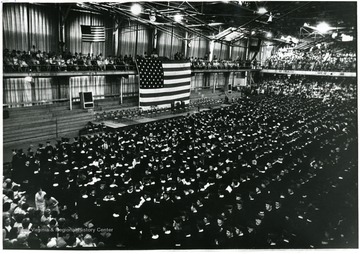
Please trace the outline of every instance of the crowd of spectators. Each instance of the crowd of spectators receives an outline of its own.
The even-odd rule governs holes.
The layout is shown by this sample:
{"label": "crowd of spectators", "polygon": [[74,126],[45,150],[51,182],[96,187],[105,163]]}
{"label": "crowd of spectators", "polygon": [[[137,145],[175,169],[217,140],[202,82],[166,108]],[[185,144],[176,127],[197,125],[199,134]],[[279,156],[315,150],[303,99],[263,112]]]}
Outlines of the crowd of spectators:
{"label": "crowd of spectators", "polygon": [[194,69],[207,70],[207,69],[211,70],[224,69],[235,69],[233,70],[240,69],[250,69],[257,66],[257,62],[256,61],[250,62],[251,61],[231,60],[223,60],[215,59],[211,61],[203,58],[192,57],[189,59],[191,63],[191,68]]}
{"label": "crowd of spectators", "polygon": [[288,47],[286,50],[279,50],[272,55],[265,61],[264,68],[269,69],[292,70],[319,71],[331,71],[352,72],[356,72],[356,46],[352,47],[344,47],[344,45],[337,47],[333,45],[322,44],[320,47],[313,47],[308,50],[296,50]]}
{"label": "crowd of spectators", "polygon": [[326,77],[292,76],[290,77],[283,75],[271,76],[265,79],[255,87],[253,89],[256,94],[291,95],[299,95],[308,98],[319,98],[325,100],[333,99],[335,98],[344,100],[349,98],[354,99],[356,98],[356,79],[333,77]]}
{"label": "crowd of spectators", "polygon": [[37,51],[34,46],[33,49],[29,51],[25,51],[4,49],[3,54],[3,68],[4,72],[32,72],[55,71],[87,71],[92,70],[96,71],[111,70],[135,70],[135,63],[133,58],[131,55],[119,56],[109,56],[105,57],[101,53],[97,55],[91,54],[74,53],[67,52],[60,54],[53,52],[43,52],[39,50]]}
{"label": "crowd of spectators", "polygon": [[[32,50],[28,51],[14,50],[4,49],[3,54],[3,72],[34,72],[57,71],[87,71],[91,70],[95,71],[114,70],[135,70],[135,65],[134,59],[131,55],[109,56],[106,57],[101,54],[96,55],[88,53],[88,54],[65,52],[63,54],[52,52],[44,52],[37,50],[33,46]],[[250,61],[230,60],[225,60],[215,59],[209,62],[208,57],[200,58],[195,57],[185,58],[182,53],[177,52],[174,56],[174,60],[190,60],[192,69],[239,69],[250,68],[257,65],[256,61],[250,64]],[[136,58],[141,57],[159,57],[155,50],[150,56],[145,51],[144,55],[137,55]],[[165,56],[160,58],[169,60]]]}
{"label": "crowd of spectators", "polygon": [[[293,95],[273,95],[239,99],[231,106],[160,121],[138,125],[117,131],[79,137],[72,142],[68,139],[59,140],[55,146],[39,144],[37,148],[31,147],[26,151],[14,151],[11,174],[4,181],[3,217],[4,248],[123,248],[127,249],[266,248],[353,248],[357,246],[357,155],[356,100],[325,101]],[[35,204],[30,203],[35,195]]]}

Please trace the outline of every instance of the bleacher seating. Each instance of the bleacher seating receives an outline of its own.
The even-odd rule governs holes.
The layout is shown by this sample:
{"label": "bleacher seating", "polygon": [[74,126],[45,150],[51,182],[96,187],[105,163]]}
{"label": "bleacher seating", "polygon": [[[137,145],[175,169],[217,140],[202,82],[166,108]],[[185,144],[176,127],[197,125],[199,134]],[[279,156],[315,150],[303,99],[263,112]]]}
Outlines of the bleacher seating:
{"label": "bleacher seating", "polygon": [[93,120],[93,113],[79,109],[75,109],[70,112],[67,106],[55,105],[44,105],[42,106],[37,106],[21,108],[14,108],[8,109],[9,113],[9,118],[3,120],[4,137],[3,142],[4,146],[12,146],[26,142],[31,142],[42,141],[59,137],[68,136],[77,136],[79,129],[83,128],[87,122]]}

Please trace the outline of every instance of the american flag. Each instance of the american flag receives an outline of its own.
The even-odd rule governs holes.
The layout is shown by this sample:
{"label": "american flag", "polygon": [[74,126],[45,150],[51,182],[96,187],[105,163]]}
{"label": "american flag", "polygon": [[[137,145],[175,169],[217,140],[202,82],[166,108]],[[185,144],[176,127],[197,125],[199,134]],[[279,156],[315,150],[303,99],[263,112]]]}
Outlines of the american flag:
{"label": "american flag", "polygon": [[103,26],[91,26],[81,25],[82,39],[83,42],[104,42],[105,40],[105,27]]}
{"label": "american flag", "polygon": [[182,61],[172,61],[164,62],[156,58],[140,58],[136,61],[138,69],[140,81],[139,96],[139,106],[144,109],[154,106],[161,107],[171,107],[171,104],[177,102],[184,102],[185,104],[189,104],[190,96],[190,87],[191,75],[190,62]]}

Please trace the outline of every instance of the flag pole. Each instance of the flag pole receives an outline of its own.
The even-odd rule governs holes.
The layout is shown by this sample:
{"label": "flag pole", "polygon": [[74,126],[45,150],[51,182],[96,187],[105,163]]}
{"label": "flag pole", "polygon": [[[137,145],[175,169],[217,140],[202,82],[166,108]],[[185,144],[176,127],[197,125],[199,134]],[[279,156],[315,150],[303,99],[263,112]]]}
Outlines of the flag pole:
{"label": "flag pole", "polygon": [[135,58],[135,66],[137,71],[138,83],[138,108],[140,108],[140,78],[138,65],[136,55]]}
{"label": "flag pole", "polygon": [[122,106],[123,102],[123,77],[122,77],[118,80],[120,80],[120,103]]}

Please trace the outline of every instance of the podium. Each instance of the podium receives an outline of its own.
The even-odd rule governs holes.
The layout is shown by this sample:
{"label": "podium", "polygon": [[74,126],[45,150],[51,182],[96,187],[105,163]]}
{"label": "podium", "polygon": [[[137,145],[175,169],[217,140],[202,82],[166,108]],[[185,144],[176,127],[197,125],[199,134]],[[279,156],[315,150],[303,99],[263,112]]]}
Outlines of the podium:
{"label": "podium", "polygon": [[81,106],[83,109],[87,109],[94,108],[94,104],[93,99],[92,92],[80,92],[79,94]]}

